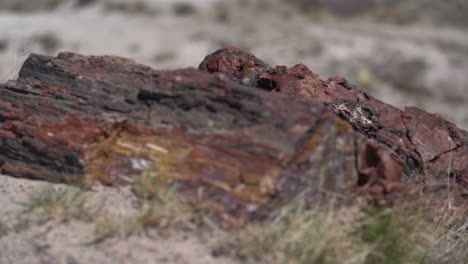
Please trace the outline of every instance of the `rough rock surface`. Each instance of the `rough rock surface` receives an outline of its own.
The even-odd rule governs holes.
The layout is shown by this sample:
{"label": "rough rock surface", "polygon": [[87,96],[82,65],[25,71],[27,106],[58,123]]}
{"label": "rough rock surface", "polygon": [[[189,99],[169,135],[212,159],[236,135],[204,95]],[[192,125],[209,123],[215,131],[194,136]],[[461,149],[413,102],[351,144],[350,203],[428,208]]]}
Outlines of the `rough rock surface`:
{"label": "rough rock surface", "polygon": [[252,55],[233,47],[226,47],[210,55],[200,64],[199,68],[212,73],[216,72],[225,74],[228,78],[237,82],[269,91],[285,94],[302,102],[321,103],[351,125],[354,129],[382,147],[392,152],[392,157],[404,167],[404,181],[421,186],[423,190],[439,190],[438,194],[446,195],[453,192],[446,190],[455,189],[456,199],[465,200],[468,196],[468,132],[458,129],[455,124],[447,121],[437,114],[430,114],[416,107],[409,107],[401,110],[377,100],[364,91],[348,83],[344,78],[336,77],[324,80],[310,70],[305,65],[299,64],[289,68],[284,66],[271,67]]}
{"label": "rough rock surface", "polygon": [[207,201],[234,216],[261,215],[280,201],[286,201],[307,187],[319,196],[322,190],[341,192],[364,185],[372,187],[380,195],[390,194],[395,184],[399,187],[400,166],[387,157],[386,153],[355,132],[351,127],[318,103],[297,102],[293,98],[237,84],[222,74],[212,74],[193,69],[165,72],[152,69],[118,57],[88,57],[70,53],[61,53],[56,58],[32,54],[21,69],[18,79],[0,86],[0,163],[3,174],[61,182],[76,182],[90,184],[97,180],[110,184],[122,184],[133,183],[137,177],[152,177],[162,182],[177,181],[180,191],[194,201]]}
{"label": "rough rock surface", "polygon": [[91,184],[97,180],[109,184],[131,184],[142,179],[156,179],[161,188],[174,182],[181,193],[194,202],[207,202],[220,211],[239,217],[262,217],[283,202],[287,201],[302,191],[308,191],[310,201],[315,202],[329,192],[344,194],[357,190],[384,198],[406,193],[412,190],[400,180],[403,165],[407,179],[425,185],[431,179],[446,180],[440,167],[448,163],[457,197],[466,196],[466,150],[467,133],[438,117],[413,108],[401,111],[378,101],[339,78],[323,81],[301,64],[290,69],[283,67],[271,68],[254,57],[233,48],[227,48],[208,57],[199,67],[203,70],[189,69],[170,71],[157,71],[124,58],[83,56],[71,53],[62,53],[55,57],[31,55],[21,69],[18,80],[0,85],[0,167],[3,174],[61,182],[74,182]]}

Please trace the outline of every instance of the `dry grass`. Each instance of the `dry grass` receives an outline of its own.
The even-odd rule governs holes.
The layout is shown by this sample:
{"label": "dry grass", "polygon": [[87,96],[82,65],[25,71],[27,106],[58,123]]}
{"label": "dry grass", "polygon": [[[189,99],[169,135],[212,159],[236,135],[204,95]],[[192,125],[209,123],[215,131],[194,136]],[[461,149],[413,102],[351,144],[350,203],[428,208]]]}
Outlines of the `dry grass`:
{"label": "dry grass", "polygon": [[151,15],[157,15],[160,11],[149,5],[146,1],[138,0],[129,1],[115,0],[105,0],[104,3],[104,9],[109,12],[118,12],[126,14]]}
{"label": "dry grass", "polygon": [[7,39],[0,39],[0,53],[3,52],[4,52],[8,49],[9,45],[9,40]]}
{"label": "dry grass", "polygon": [[24,208],[23,213],[19,216],[18,221],[14,224],[14,229],[19,232],[29,228],[33,224],[42,224],[51,220],[63,222],[74,220],[92,220],[98,209],[87,206],[88,196],[84,190],[73,187],[68,187],[59,189],[49,185],[42,189],[31,194],[28,201],[21,204]]}
{"label": "dry grass", "polygon": [[0,222],[0,238],[5,235],[8,234],[9,230],[6,224],[4,224],[1,220]]}
{"label": "dry grass", "polygon": [[468,215],[461,216],[453,215],[446,207],[435,212],[432,220],[428,221],[429,228],[431,229],[431,233],[434,239],[429,252],[427,262],[436,264],[443,263],[467,263],[468,257],[468,251],[466,250],[468,247]]}
{"label": "dry grass", "polygon": [[[298,199],[282,209],[274,219],[251,223],[234,231],[221,231],[224,241],[213,247],[214,254],[228,254],[248,263],[308,264],[315,263],[466,263],[468,243],[468,223],[465,217],[456,216],[446,208],[438,210],[429,209],[424,201],[410,202],[391,208],[372,206],[360,207],[356,206],[350,207],[337,206],[332,201],[325,206],[307,207],[299,196]],[[197,235],[204,230],[220,231],[220,226],[214,223],[206,212],[189,205],[177,192],[175,187],[162,188],[160,183],[151,177],[141,177],[133,187],[133,192],[139,199],[137,210],[133,213],[122,216],[112,214],[107,211],[88,206],[88,196],[86,192],[75,188],[58,189],[50,187],[33,194],[25,206],[24,215],[14,228],[18,231],[30,225],[52,220],[67,221],[75,219],[89,221],[95,224],[95,232],[88,244],[99,243],[110,238],[125,238],[132,235],[140,235],[152,230],[164,231],[185,230]],[[209,241],[219,240],[222,238],[212,236]],[[202,229],[207,225],[212,229]],[[0,223],[0,235],[3,227]]]}
{"label": "dry grass", "polygon": [[358,214],[349,214],[350,208],[339,208],[332,206],[306,209],[300,201],[292,204],[284,210],[282,214],[270,222],[252,224],[247,227],[236,237],[237,243],[236,254],[243,258],[261,260],[267,263],[282,263],[295,264],[320,263],[466,263],[467,257],[466,249],[468,246],[467,223],[449,213],[439,216],[432,212],[417,210],[419,205],[413,203],[392,208],[383,208],[372,206],[365,208]]}
{"label": "dry grass", "polygon": [[287,209],[278,217],[271,222],[251,225],[246,228],[239,237],[239,248],[237,253],[242,257],[252,257],[263,260],[268,263],[345,263],[345,261],[353,258],[357,261],[352,263],[361,263],[363,258],[354,252],[365,252],[367,249],[357,242],[355,237],[350,235],[353,228],[351,222],[337,221],[336,211],[332,210],[307,210],[300,204]]}
{"label": "dry grass", "polygon": [[0,0],[0,10],[8,10],[18,12],[33,12],[47,10],[52,10],[63,4],[67,0],[36,0],[32,1],[28,0]]}
{"label": "dry grass", "polygon": [[297,6],[301,12],[308,13],[316,13],[322,11],[326,11],[334,16],[342,18],[358,17],[367,17],[375,21],[382,23],[389,23],[399,25],[403,25],[412,24],[420,22],[431,22],[435,24],[458,26],[459,27],[466,27],[468,20],[465,13],[468,9],[467,1],[459,0],[434,1],[426,0],[400,1],[388,0],[356,0],[352,1],[328,0],[294,0],[289,2]]}
{"label": "dry grass", "polygon": [[[29,200],[21,205],[25,208],[14,225],[15,232],[20,232],[29,228],[34,225],[40,225],[49,221],[66,222],[76,220],[93,223],[95,227],[94,235],[88,243],[98,243],[112,237],[125,237],[135,234],[140,234],[150,229],[169,229],[175,225],[193,230],[196,229],[195,225],[201,222],[199,210],[186,203],[176,192],[175,187],[165,188],[151,178],[141,177],[133,187],[133,192],[138,198],[137,208],[127,208],[128,211],[122,214],[117,214],[105,206],[107,202],[87,191],[73,187],[57,188],[51,185],[31,194]],[[0,234],[2,231],[2,225],[0,225]]]}
{"label": "dry grass", "polygon": [[135,234],[141,234],[150,229],[167,230],[175,226],[187,228],[192,230],[196,229],[195,225],[200,222],[200,215],[197,209],[187,203],[177,194],[175,186],[167,187],[156,180],[156,178],[145,175],[136,180],[132,188],[133,192],[138,200],[138,207],[136,213],[123,217],[117,217],[107,214],[102,214],[96,221],[95,236],[92,242],[99,242],[109,238],[118,236],[125,237]]}

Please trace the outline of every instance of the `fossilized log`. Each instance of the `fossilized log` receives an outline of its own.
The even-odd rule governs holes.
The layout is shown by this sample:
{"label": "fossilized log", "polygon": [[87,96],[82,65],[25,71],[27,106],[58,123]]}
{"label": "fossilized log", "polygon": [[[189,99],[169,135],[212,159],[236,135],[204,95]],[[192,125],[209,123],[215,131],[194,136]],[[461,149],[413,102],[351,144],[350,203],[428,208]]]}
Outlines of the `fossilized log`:
{"label": "fossilized log", "polygon": [[110,184],[132,183],[139,177],[148,176],[163,181],[176,181],[179,189],[185,196],[195,201],[207,201],[232,215],[241,216],[263,215],[279,202],[288,200],[306,188],[319,196],[322,191],[344,192],[362,186],[369,186],[372,193],[380,195],[392,194],[405,186],[400,182],[401,168],[381,149],[353,130],[354,129],[320,104],[312,102],[299,102],[291,97],[238,84],[230,80],[223,74],[213,74],[194,69],[171,71],[157,71],[124,58],[83,56],[70,53],[61,53],[56,58],[32,54],[25,62],[17,79],[0,86],[0,166],[3,173],[14,176],[61,182],[77,182],[91,184],[97,180]]}
{"label": "fossilized log", "polygon": [[242,51],[233,47],[226,47],[210,55],[200,64],[199,68],[212,73],[216,72],[223,73],[230,79],[240,83],[265,90],[287,95],[299,101],[314,104],[318,102],[325,106],[339,116],[361,134],[365,135],[368,139],[393,152],[393,158],[404,166],[404,182],[415,184],[427,191],[432,190],[445,196],[454,190],[457,197],[462,202],[468,200],[468,132],[459,129],[454,124],[435,114],[430,114],[416,107],[409,107],[401,110],[377,100],[364,91],[348,83],[344,78],[336,77],[324,80],[300,63],[293,67],[277,66],[272,68],[251,54]]}

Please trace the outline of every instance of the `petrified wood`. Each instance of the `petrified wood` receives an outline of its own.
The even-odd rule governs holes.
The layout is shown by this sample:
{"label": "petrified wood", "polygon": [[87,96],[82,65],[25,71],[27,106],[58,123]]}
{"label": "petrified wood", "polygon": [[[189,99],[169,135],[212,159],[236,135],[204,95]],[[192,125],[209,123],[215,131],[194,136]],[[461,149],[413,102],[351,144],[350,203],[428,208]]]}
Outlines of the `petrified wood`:
{"label": "petrified wood", "polygon": [[377,193],[391,192],[392,184],[386,189],[387,183],[399,181],[400,167],[389,160],[375,163],[376,159],[385,160],[386,155],[320,104],[299,102],[286,96],[255,89],[234,83],[222,74],[212,74],[193,69],[166,72],[154,70],[126,59],[114,57],[88,57],[70,53],[62,53],[56,58],[32,54],[22,67],[18,79],[0,86],[0,163],[2,172],[9,175],[61,182],[77,182],[91,184],[97,180],[109,184],[124,184],[134,182],[135,178],[149,175],[162,181],[170,180],[178,182],[179,189],[190,199],[208,201],[233,215],[257,214],[257,208],[269,208],[279,200],[287,200],[306,188],[341,192],[359,185],[377,185]]}
{"label": "petrified wood", "polygon": [[[418,175],[425,180],[421,171],[437,172],[436,165],[449,161],[458,196],[463,193],[458,188],[466,179],[466,133],[437,116],[430,115],[418,109],[406,110],[400,116],[405,122],[399,125],[390,114],[390,107],[342,81],[334,80],[323,81],[303,66],[272,69],[251,55],[229,47],[207,58],[198,70],[157,71],[124,58],[106,56],[94,57],[62,52],[57,58],[32,54],[25,62],[17,80],[0,85],[0,167],[3,174],[59,182],[73,182],[91,185],[97,181],[107,184],[131,184],[144,176],[164,182],[176,182],[178,190],[190,200],[208,202],[216,208],[235,216],[262,216],[276,206],[307,190],[311,201],[317,202],[323,193],[333,192],[344,195],[358,189],[379,197],[388,197],[409,191],[409,187],[400,181],[402,165],[408,180]],[[422,120],[436,120],[432,126],[441,141],[441,146],[430,145],[423,127],[431,125]],[[320,89],[312,85],[319,85],[323,99],[312,92]],[[353,105],[352,96],[364,96]],[[446,139],[455,145],[446,150]],[[424,119],[411,121],[421,115]]]}
{"label": "petrified wood", "polygon": [[299,64],[290,68],[283,66],[271,67],[251,54],[233,47],[226,47],[206,57],[199,67],[203,71],[223,73],[230,79],[243,84],[269,91],[287,95],[301,102],[320,103],[335,113],[360,133],[373,142],[393,153],[392,157],[404,168],[403,181],[420,186],[422,190],[439,194],[442,198],[454,191],[456,198],[462,202],[468,200],[468,132],[457,128],[454,124],[435,114],[430,114],[416,107],[408,107],[403,110],[399,109],[375,99],[366,92],[350,84],[343,77],[334,77],[324,80],[308,69],[305,65]]}

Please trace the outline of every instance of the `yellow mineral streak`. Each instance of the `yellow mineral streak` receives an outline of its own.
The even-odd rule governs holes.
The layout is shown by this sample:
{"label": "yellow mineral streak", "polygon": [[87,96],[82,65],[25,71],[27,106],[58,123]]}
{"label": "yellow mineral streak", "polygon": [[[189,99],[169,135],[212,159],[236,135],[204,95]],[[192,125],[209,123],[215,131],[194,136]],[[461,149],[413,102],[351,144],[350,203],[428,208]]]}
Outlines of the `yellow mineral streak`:
{"label": "yellow mineral streak", "polygon": [[[93,147],[87,160],[89,165],[87,173],[89,182],[100,181],[106,184],[126,184],[136,182],[157,180],[160,188],[167,187],[167,183],[178,181],[190,181],[197,185],[206,184],[217,187],[244,199],[252,204],[264,204],[275,192],[275,186],[276,180],[284,168],[280,163],[259,157],[253,164],[243,164],[251,158],[258,158],[251,154],[209,146],[202,142],[189,137],[174,137],[169,134],[148,136],[134,135],[124,131],[117,131]],[[310,139],[306,149],[301,154],[290,161],[286,166],[293,166],[309,155],[321,140],[317,137],[322,133],[318,133]],[[241,157],[237,155],[245,155]]]}

